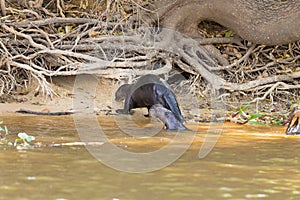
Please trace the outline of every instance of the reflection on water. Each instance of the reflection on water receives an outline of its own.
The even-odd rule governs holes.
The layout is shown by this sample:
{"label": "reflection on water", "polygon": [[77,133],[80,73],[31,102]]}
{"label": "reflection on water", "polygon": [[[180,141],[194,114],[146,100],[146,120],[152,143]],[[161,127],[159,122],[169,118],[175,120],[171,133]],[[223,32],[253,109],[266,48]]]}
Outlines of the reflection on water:
{"label": "reflection on water", "polygon": [[[198,159],[198,155],[208,124],[201,124],[193,144],[189,150],[177,161],[171,165],[161,170],[149,173],[135,174],[130,174],[113,170],[94,159],[83,146],[51,147],[47,144],[79,141],[72,118],[60,117],[1,117],[11,132],[10,140],[14,139],[18,132],[26,132],[36,137],[36,142],[42,143],[42,147],[19,151],[12,147],[0,146],[0,199],[114,199],[179,199],[262,199],[300,199],[300,172],[299,161],[300,137],[294,136],[284,136],[284,127],[241,126],[232,124],[226,124],[216,146],[210,154],[203,159]],[[117,127],[113,117],[99,117],[101,126],[106,132],[112,142],[122,148],[130,151],[141,152],[151,151],[162,147],[172,140],[173,134],[164,132],[150,138],[133,138],[123,134]],[[198,129],[196,124],[190,124],[189,129]]]}

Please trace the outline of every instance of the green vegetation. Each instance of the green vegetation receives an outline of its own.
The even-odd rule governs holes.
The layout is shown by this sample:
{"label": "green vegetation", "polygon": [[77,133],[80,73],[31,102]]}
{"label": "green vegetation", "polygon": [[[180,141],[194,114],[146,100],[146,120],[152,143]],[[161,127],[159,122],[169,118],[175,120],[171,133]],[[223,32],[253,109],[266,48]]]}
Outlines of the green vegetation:
{"label": "green vegetation", "polygon": [[19,133],[18,134],[18,138],[15,139],[14,146],[18,146],[19,145],[21,146],[26,147],[30,146],[30,142],[36,139],[34,138],[36,137],[26,134],[28,133],[21,132]]}
{"label": "green vegetation", "polygon": [[233,121],[240,124],[244,124],[249,123],[254,124],[263,125],[263,123],[257,120],[264,115],[260,113],[255,113],[250,115],[244,112],[249,108],[250,104],[248,104],[246,105],[238,108],[236,113],[231,116],[232,121]]}
{"label": "green vegetation", "polygon": [[0,121],[0,136],[1,142],[4,141],[6,141],[6,136],[9,134],[8,129],[6,126],[2,126],[3,122],[4,121]]}
{"label": "green vegetation", "polygon": [[7,127],[8,126],[3,126],[3,121],[0,121],[0,144],[4,145],[15,146],[18,150],[21,146],[21,148],[27,148],[31,146],[30,141],[31,143],[34,139],[35,141],[35,137],[27,134],[27,133],[22,132],[18,133],[18,138],[15,139],[14,143],[13,143],[7,139],[8,134],[9,136],[9,131]]}

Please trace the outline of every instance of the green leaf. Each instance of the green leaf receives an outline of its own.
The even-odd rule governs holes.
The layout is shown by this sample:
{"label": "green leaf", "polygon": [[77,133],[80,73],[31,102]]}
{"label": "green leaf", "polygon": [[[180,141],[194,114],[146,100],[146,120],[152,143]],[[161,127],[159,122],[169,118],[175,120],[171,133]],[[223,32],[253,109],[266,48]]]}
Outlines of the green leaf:
{"label": "green leaf", "polygon": [[253,121],[252,121],[247,122],[250,124],[259,125],[266,125],[261,122]]}
{"label": "green leaf", "polygon": [[8,129],[5,125],[4,127],[5,133],[7,136],[9,134]]}
{"label": "green leaf", "polygon": [[249,108],[250,104],[245,105],[244,108],[243,106],[241,110],[244,111]]}
{"label": "green leaf", "polygon": [[277,125],[281,125],[282,123],[282,121],[276,121],[272,124]]}
{"label": "green leaf", "polygon": [[238,108],[238,111],[240,115],[243,111],[244,111],[249,108],[250,105],[248,104],[243,107]]}
{"label": "green leaf", "polygon": [[264,115],[263,114],[255,113],[251,115],[248,119],[248,121],[251,121],[252,120],[260,117]]}
{"label": "green leaf", "polygon": [[63,27],[58,27],[58,30],[57,28],[58,33],[65,33],[65,31]]}
{"label": "green leaf", "polygon": [[231,37],[233,32],[230,30],[225,33],[225,38],[227,38]]}
{"label": "green leaf", "polygon": [[19,138],[16,138],[14,144],[14,146],[16,146],[18,142],[23,142],[23,139]]}

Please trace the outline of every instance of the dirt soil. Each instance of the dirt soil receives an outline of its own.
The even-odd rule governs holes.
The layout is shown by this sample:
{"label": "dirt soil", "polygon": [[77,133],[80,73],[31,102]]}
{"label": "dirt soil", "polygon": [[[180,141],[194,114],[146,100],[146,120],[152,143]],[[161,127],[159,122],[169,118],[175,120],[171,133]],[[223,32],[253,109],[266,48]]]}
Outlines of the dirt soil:
{"label": "dirt soil", "polygon": [[[41,94],[36,94],[33,88],[37,88],[34,85],[27,91],[18,92],[18,94],[3,96],[0,97],[0,116],[9,116],[24,115],[15,111],[22,109],[38,112],[56,112],[77,111],[74,105],[74,88],[78,88],[82,87],[74,84],[76,78],[71,76],[63,77],[62,76],[51,79],[51,86],[56,94],[52,98],[44,96]],[[228,105],[226,108],[214,109],[209,109],[213,103],[206,100],[194,97],[190,94],[178,92],[174,89],[181,110],[186,122],[205,122],[215,118],[228,121],[237,122],[241,119],[240,116],[234,118],[230,117],[237,113],[236,109],[239,105],[243,105],[241,100],[236,100],[238,106],[230,108]],[[102,116],[107,115],[116,115],[116,109],[119,109],[123,107],[124,102],[116,102],[114,99],[115,92],[120,84],[118,81],[114,81],[110,79],[98,79],[96,84],[88,78],[84,82],[83,88],[92,88],[94,84],[97,88],[90,90],[93,92],[83,91],[85,98],[91,98],[94,104],[91,107],[96,115]],[[264,115],[256,120],[258,123],[269,124],[275,124],[280,125],[287,120],[290,112],[287,105],[275,103],[271,106],[269,102],[265,102],[259,104],[259,112],[257,110],[257,105],[255,104],[251,105],[247,111],[248,116],[254,113],[262,113]],[[136,110],[147,114],[147,109]]]}
{"label": "dirt soil", "polygon": [[[56,94],[52,97],[47,97],[41,94],[35,94],[35,90],[29,90],[29,92],[25,92],[13,95],[5,96],[0,97],[0,115],[4,116],[11,115],[24,115],[15,112],[18,110],[23,109],[40,112],[60,112],[69,111],[73,110],[73,100],[74,92],[73,92],[75,77],[68,76],[66,77],[57,77],[52,80],[51,86]],[[96,98],[91,96],[95,101],[95,112],[103,114],[107,111],[111,110],[112,104],[112,95],[115,90],[118,86],[117,83],[107,80],[100,80],[98,85]]]}
{"label": "dirt soil", "polygon": [[[29,91],[24,92],[20,92],[17,94],[6,96],[0,96],[0,116],[25,115],[23,114],[15,112],[22,109],[38,112],[58,112],[73,111],[74,109],[73,103],[74,99],[75,77],[68,76],[66,77],[57,77],[52,79],[51,84],[52,89],[57,93],[52,98],[44,96],[41,94],[35,94],[35,89],[29,89]],[[119,86],[119,83],[110,79],[99,79],[98,82],[95,94],[85,92],[89,98],[94,99],[94,112],[98,115],[112,115],[116,114],[115,110],[123,107],[124,102],[116,102],[114,99],[115,92]],[[211,114],[205,101],[201,101],[196,98],[191,99],[190,95],[184,94],[178,94],[177,97],[179,104],[186,121],[209,119]],[[93,87],[91,82],[87,79],[84,87]],[[146,109],[141,112],[147,112]],[[35,88],[33,85],[31,88]]]}

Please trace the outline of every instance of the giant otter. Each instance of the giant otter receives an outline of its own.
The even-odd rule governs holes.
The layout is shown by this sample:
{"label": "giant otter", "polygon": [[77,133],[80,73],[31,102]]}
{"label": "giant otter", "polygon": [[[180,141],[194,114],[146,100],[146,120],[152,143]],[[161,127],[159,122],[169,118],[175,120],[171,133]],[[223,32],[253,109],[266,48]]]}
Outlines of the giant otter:
{"label": "giant otter", "polygon": [[115,97],[116,101],[121,101],[125,98],[124,109],[120,109],[116,110],[117,113],[128,114],[130,113],[131,109],[138,108],[147,107],[149,112],[150,107],[156,104],[160,104],[164,107],[172,112],[179,121],[183,123],[184,119],[178,106],[178,104],[174,94],[171,89],[169,85],[161,78],[155,75],[148,74],[150,75],[141,76],[135,84],[125,84],[119,87],[116,92]]}
{"label": "giant otter", "polygon": [[289,135],[295,135],[300,134],[300,108],[295,108],[291,115],[289,124],[286,130],[286,134]]}
{"label": "giant otter", "polygon": [[175,117],[174,113],[164,107],[160,104],[156,104],[152,106],[149,111],[149,115],[152,117],[156,117],[157,118],[164,123],[165,126],[167,130],[187,130],[187,128]]}

